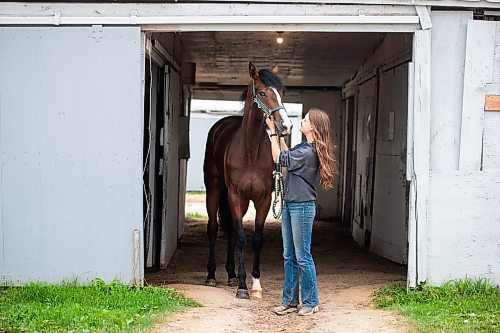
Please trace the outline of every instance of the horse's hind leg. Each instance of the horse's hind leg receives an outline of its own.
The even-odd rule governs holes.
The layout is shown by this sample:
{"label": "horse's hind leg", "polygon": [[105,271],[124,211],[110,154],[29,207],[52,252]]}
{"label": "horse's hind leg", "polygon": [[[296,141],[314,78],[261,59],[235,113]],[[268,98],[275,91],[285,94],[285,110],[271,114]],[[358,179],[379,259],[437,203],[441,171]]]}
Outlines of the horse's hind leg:
{"label": "horse's hind leg", "polygon": [[252,273],[252,278],[253,282],[251,291],[250,292],[251,296],[258,298],[262,298],[263,295],[262,290],[260,283],[260,257],[264,239],[263,234],[265,221],[270,208],[271,198],[267,196],[255,203],[256,212],[255,227],[252,243],[254,254],[254,261]]}
{"label": "horse's hind leg", "polygon": [[209,240],[209,259],[207,265],[207,272],[208,272],[205,284],[208,286],[216,286],[215,272],[216,270],[215,247],[218,228],[217,217],[217,213],[219,198],[219,189],[216,181],[214,185],[214,179],[211,184],[206,183],[206,204],[208,216],[207,233]]}
{"label": "horse's hind leg", "polygon": [[227,249],[226,266],[225,264],[226,271],[228,275],[228,284],[233,287],[237,286],[238,282],[235,272],[235,263],[234,259],[235,245],[235,238],[233,237],[232,226],[232,219],[230,207],[229,205],[227,188],[223,187],[220,191],[219,210],[219,220],[222,227],[228,240]]}

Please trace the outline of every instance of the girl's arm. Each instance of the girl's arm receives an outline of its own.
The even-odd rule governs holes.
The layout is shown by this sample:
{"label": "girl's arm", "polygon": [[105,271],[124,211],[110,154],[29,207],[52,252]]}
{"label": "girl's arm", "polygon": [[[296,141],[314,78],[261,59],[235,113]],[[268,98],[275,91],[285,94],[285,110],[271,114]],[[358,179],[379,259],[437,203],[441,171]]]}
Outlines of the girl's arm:
{"label": "girl's arm", "polygon": [[281,152],[282,151],[287,151],[288,149],[288,147],[285,141],[284,137],[280,137]]}
{"label": "girl's arm", "polygon": [[269,137],[271,142],[271,146],[273,161],[276,163],[280,152],[280,147],[281,145],[281,150],[284,151],[288,150],[288,148],[285,142],[283,137],[278,137],[275,126],[274,122],[269,118],[267,118],[266,121],[268,128]]}

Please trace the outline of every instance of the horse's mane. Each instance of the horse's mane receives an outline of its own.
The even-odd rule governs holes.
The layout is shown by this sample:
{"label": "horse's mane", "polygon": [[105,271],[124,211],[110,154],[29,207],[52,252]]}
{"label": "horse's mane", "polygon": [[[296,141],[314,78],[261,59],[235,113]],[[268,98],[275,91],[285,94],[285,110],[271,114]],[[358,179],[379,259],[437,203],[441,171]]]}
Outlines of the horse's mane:
{"label": "horse's mane", "polygon": [[[267,69],[263,69],[259,70],[259,78],[265,85],[274,87],[279,91],[285,91],[285,87],[282,82],[280,77],[278,75]],[[243,91],[240,97],[240,101],[245,101],[247,96],[248,90],[248,85]]]}

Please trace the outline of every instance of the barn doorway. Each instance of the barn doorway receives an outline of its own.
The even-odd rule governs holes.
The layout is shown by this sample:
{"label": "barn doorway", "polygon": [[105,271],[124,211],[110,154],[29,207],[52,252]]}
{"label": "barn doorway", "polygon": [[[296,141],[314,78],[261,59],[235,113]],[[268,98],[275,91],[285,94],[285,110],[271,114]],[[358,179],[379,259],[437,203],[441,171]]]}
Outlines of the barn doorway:
{"label": "barn doorway", "polygon": [[[180,36],[181,69],[189,68],[188,80],[181,81],[184,105],[189,105],[193,99],[210,100],[235,100],[248,80],[248,60],[252,60],[259,68],[279,64],[282,78],[287,86],[285,102],[302,103],[304,112],[310,107],[320,107],[330,112],[334,142],[337,146],[336,158],[339,162],[339,174],[335,177],[335,190],[318,193],[318,220],[329,221],[332,232],[339,232],[362,249],[368,250],[395,263],[396,270],[405,272],[408,259],[408,183],[406,179],[406,159],[408,103],[408,77],[411,70],[413,34],[409,33],[286,32],[284,45],[277,45],[275,41],[276,32],[183,32]],[[189,231],[201,231],[200,242],[205,238],[204,228],[182,222],[187,238],[199,236],[188,235]],[[151,33],[154,39],[167,39],[166,35],[175,33]],[[201,275],[206,264],[206,258],[200,258]],[[172,234],[178,237],[180,228],[178,224]],[[221,274],[224,260],[217,263]],[[181,193],[177,184],[178,196],[184,198],[185,192]],[[277,244],[281,242],[279,237],[270,241]],[[257,44],[261,46],[257,51],[251,47]],[[186,215],[178,215],[179,222],[184,219]],[[190,125],[194,121],[191,112]],[[324,242],[335,242],[333,238]]]}

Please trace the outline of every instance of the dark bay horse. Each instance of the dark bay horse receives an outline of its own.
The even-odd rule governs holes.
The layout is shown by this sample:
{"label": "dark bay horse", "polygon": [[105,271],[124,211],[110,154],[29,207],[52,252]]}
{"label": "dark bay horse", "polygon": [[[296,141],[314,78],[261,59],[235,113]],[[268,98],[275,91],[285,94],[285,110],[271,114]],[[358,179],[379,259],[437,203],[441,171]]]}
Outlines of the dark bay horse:
{"label": "dark bay horse", "polygon": [[[246,240],[242,219],[248,208],[250,199],[256,208],[255,228],[252,242],[254,254],[252,296],[262,297],[262,289],[260,285],[260,255],[263,243],[263,232],[265,220],[271,204],[271,198],[274,187],[273,176],[275,165],[272,159],[271,148],[263,120],[264,115],[272,117],[281,136],[290,135],[291,124],[281,100],[284,88],[281,80],[277,75],[277,65],[272,71],[265,69],[258,71],[250,61],[249,66],[250,82],[243,95],[245,103],[243,116],[232,116],[221,119],[210,128],[207,140],[203,170],[206,189],[206,201],[208,216],[207,232],[210,245],[210,251],[207,269],[206,285],[216,286],[215,273],[216,268],[215,245],[218,227],[217,215],[228,240],[226,265],[225,266],[228,276],[228,283],[232,286],[238,285],[236,297],[248,299],[249,294],[246,282],[244,255]],[[238,278],[236,278],[234,256],[236,246],[239,256]]]}

